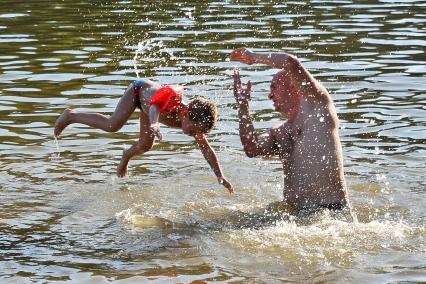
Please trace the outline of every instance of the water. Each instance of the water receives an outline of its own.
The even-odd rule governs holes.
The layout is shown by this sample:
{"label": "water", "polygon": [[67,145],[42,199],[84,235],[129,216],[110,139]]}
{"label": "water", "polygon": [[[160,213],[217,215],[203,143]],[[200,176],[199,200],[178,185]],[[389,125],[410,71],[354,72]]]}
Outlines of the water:
{"label": "water", "polygon": [[[385,283],[426,281],[425,234],[425,142],[426,136],[425,1],[297,1],[273,4],[265,1],[235,2],[191,1],[183,3],[148,3],[136,1],[2,1],[0,7],[0,185],[2,214],[0,218],[0,278],[2,283],[52,282],[61,283],[117,283],[210,281],[225,282],[290,282]],[[249,159],[242,153],[232,91],[232,68],[238,66],[245,81],[249,79],[255,84],[252,106],[258,128],[268,128],[284,119],[272,110],[272,104],[267,98],[271,76],[277,71],[263,66],[243,66],[226,60],[227,54],[240,45],[264,52],[282,50],[296,54],[332,94],[341,123],[341,136],[352,205],[359,221],[349,224],[324,215],[305,225],[289,219],[265,226],[259,218],[253,226],[240,226],[244,218],[263,211],[270,203],[282,199],[282,164],[276,159]],[[164,141],[147,154],[130,161],[129,178],[117,179],[114,174],[122,151],[137,139],[139,127],[137,113],[117,134],[106,133],[79,125],[68,127],[56,145],[52,135],[55,118],[67,107],[82,111],[111,112],[128,84],[138,75],[167,83],[185,83],[188,101],[198,95],[216,100],[220,113],[219,124],[208,137],[219,156],[223,169],[236,188],[236,194],[231,196],[220,186],[193,141],[176,130],[163,127]]]}

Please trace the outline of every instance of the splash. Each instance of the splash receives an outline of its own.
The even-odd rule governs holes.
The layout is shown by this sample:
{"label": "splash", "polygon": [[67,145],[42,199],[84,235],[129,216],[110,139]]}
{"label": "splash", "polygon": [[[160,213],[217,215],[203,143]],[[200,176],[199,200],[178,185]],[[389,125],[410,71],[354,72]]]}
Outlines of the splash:
{"label": "splash", "polygon": [[59,144],[58,140],[56,136],[54,136],[54,143],[57,151],[61,150],[59,148]]}
{"label": "splash", "polygon": [[56,136],[54,136],[54,140],[55,150],[50,156],[50,160],[56,162],[58,162],[60,158],[60,156],[61,154],[58,140]]}
{"label": "splash", "polygon": [[172,226],[174,226],[174,222],[167,219],[151,215],[153,214],[138,212],[141,210],[135,210],[129,208],[117,213],[116,214],[116,219],[121,221],[131,227],[133,231],[143,231],[147,229],[155,228],[159,229],[160,228],[166,228]]}
{"label": "splash", "polygon": [[252,253],[259,257],[271,257],[280,262],[287,262],[298,267],[305,267],[309,265],[317,266],[326,263],[339,266],[349,266],[360,255],[376,254],[390,249],[402,250],[415,239],[424,234],[426,228],[407,225],[402,221],[375,220],[367,223],[353,222],[346,222],[323,216],[321,220],[306,226],[302,226],[296,222],[282,221],[273,226],[262,229],[231,230],[224,232],[223,239],[235,253]]}
{"label": "splash", "polygon": [[117,219],[121,219],[126,223],[133,223],[134,218],[131,209],[125,209],[115,214],[115,215]]}
{"label": "splash", "polygon": [[160,40],[153,39],[150,39],[139,42],[133,58],[133,64],[134,68],[137,78],[140,78],[139,71],[139,65],[143,65],[143,63],[155,61],[177,60],[177,59],[169,48],[165,46],[164,42]]}

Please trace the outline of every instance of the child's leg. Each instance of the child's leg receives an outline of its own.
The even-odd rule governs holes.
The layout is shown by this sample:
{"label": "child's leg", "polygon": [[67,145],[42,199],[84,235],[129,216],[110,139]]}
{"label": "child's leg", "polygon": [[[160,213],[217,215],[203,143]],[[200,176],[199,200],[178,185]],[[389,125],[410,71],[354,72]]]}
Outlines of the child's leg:
{"label": "child's leg", "polygon": [[150,127],[149,119],[148,115],[141,111],[140,120],[140,136],[139,141],[135,142],[128,150],[124,151],[120,162],[117,169],[117,175],[120,177],[127,175],[127,171],[128,163],[131,158],[136,155],[140,155],[150,150],[154,144],[154,140],[155,134],[151,131]]}
{"label": "child's leg", "polygon": [[73,111],[67,108],[57,120],[55,124],[54,134],[57,138],[62,132],[69,124],[78,123],[84,124],[89,126],[109,132],[115,132],[119,130],[129,118],[134,111],[137,104],[137,100],[133,90],[132,83],[127,89],[122,97],[118,103],[114,112],[111,116],[107,117],[99,113],[78,113]]}

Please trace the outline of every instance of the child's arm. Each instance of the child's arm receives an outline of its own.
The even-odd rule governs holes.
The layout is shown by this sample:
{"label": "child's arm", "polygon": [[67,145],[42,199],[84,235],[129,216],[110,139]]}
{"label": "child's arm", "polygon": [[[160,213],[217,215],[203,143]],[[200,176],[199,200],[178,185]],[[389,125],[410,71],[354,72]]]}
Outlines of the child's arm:
{"label": "child's arm", "polygon": [[234,191],[232,184],[228,181],[226,179],[223,175],[220,165],[215,152],[211,146],[210,145],[204,134],[196,134],[195,139],[203,155],[213,170],[217,178],[219,183],[224,185],[228,190],[231,193],[235,192]]}
{"label": "child's arm", "polygon": [[160,112],[160,107],[157,105],[151,105],[149,110],[149,114],[150,128],[154,134],[160,141],[162,140],[163,136],[160,130],[159,118]]}

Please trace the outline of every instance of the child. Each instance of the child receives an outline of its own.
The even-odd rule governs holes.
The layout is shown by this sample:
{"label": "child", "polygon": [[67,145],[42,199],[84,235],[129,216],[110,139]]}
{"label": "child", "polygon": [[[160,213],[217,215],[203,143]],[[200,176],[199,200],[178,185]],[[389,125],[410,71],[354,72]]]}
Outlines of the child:
{"label": "child", "polygon": [[183,87],[179,85],[169,85],[161,86],[150,80],[137,80],[128,87],[112,115],[108,117],[98,113],[77,113],[70,109],[65,110],[55,123],[54,136],[58,137],[67,126],[73,123],[80,123],[109,132],[116,132],[125,124],[136,108],[140,108],[140,134],[139,141],[135,142],[129,149],[124,151],[117,169],[117,176],[122,177],[127,175],[128,162],[133,156],[142,154],[150,150],[154,144],[155,135],[161,142],[162,138],[159,122],[171,127],[177,127],[182,128],[183,133],[194,137],[202,153],[217,177],[219,183],[224,185],[233,194],[233,186],[223,175],[217,156],[209,144],[205,134],[213,128],[217,119],[217,109],[214,103],[200,97],[195,99],[187,105],[182,101],[183,93]]}

